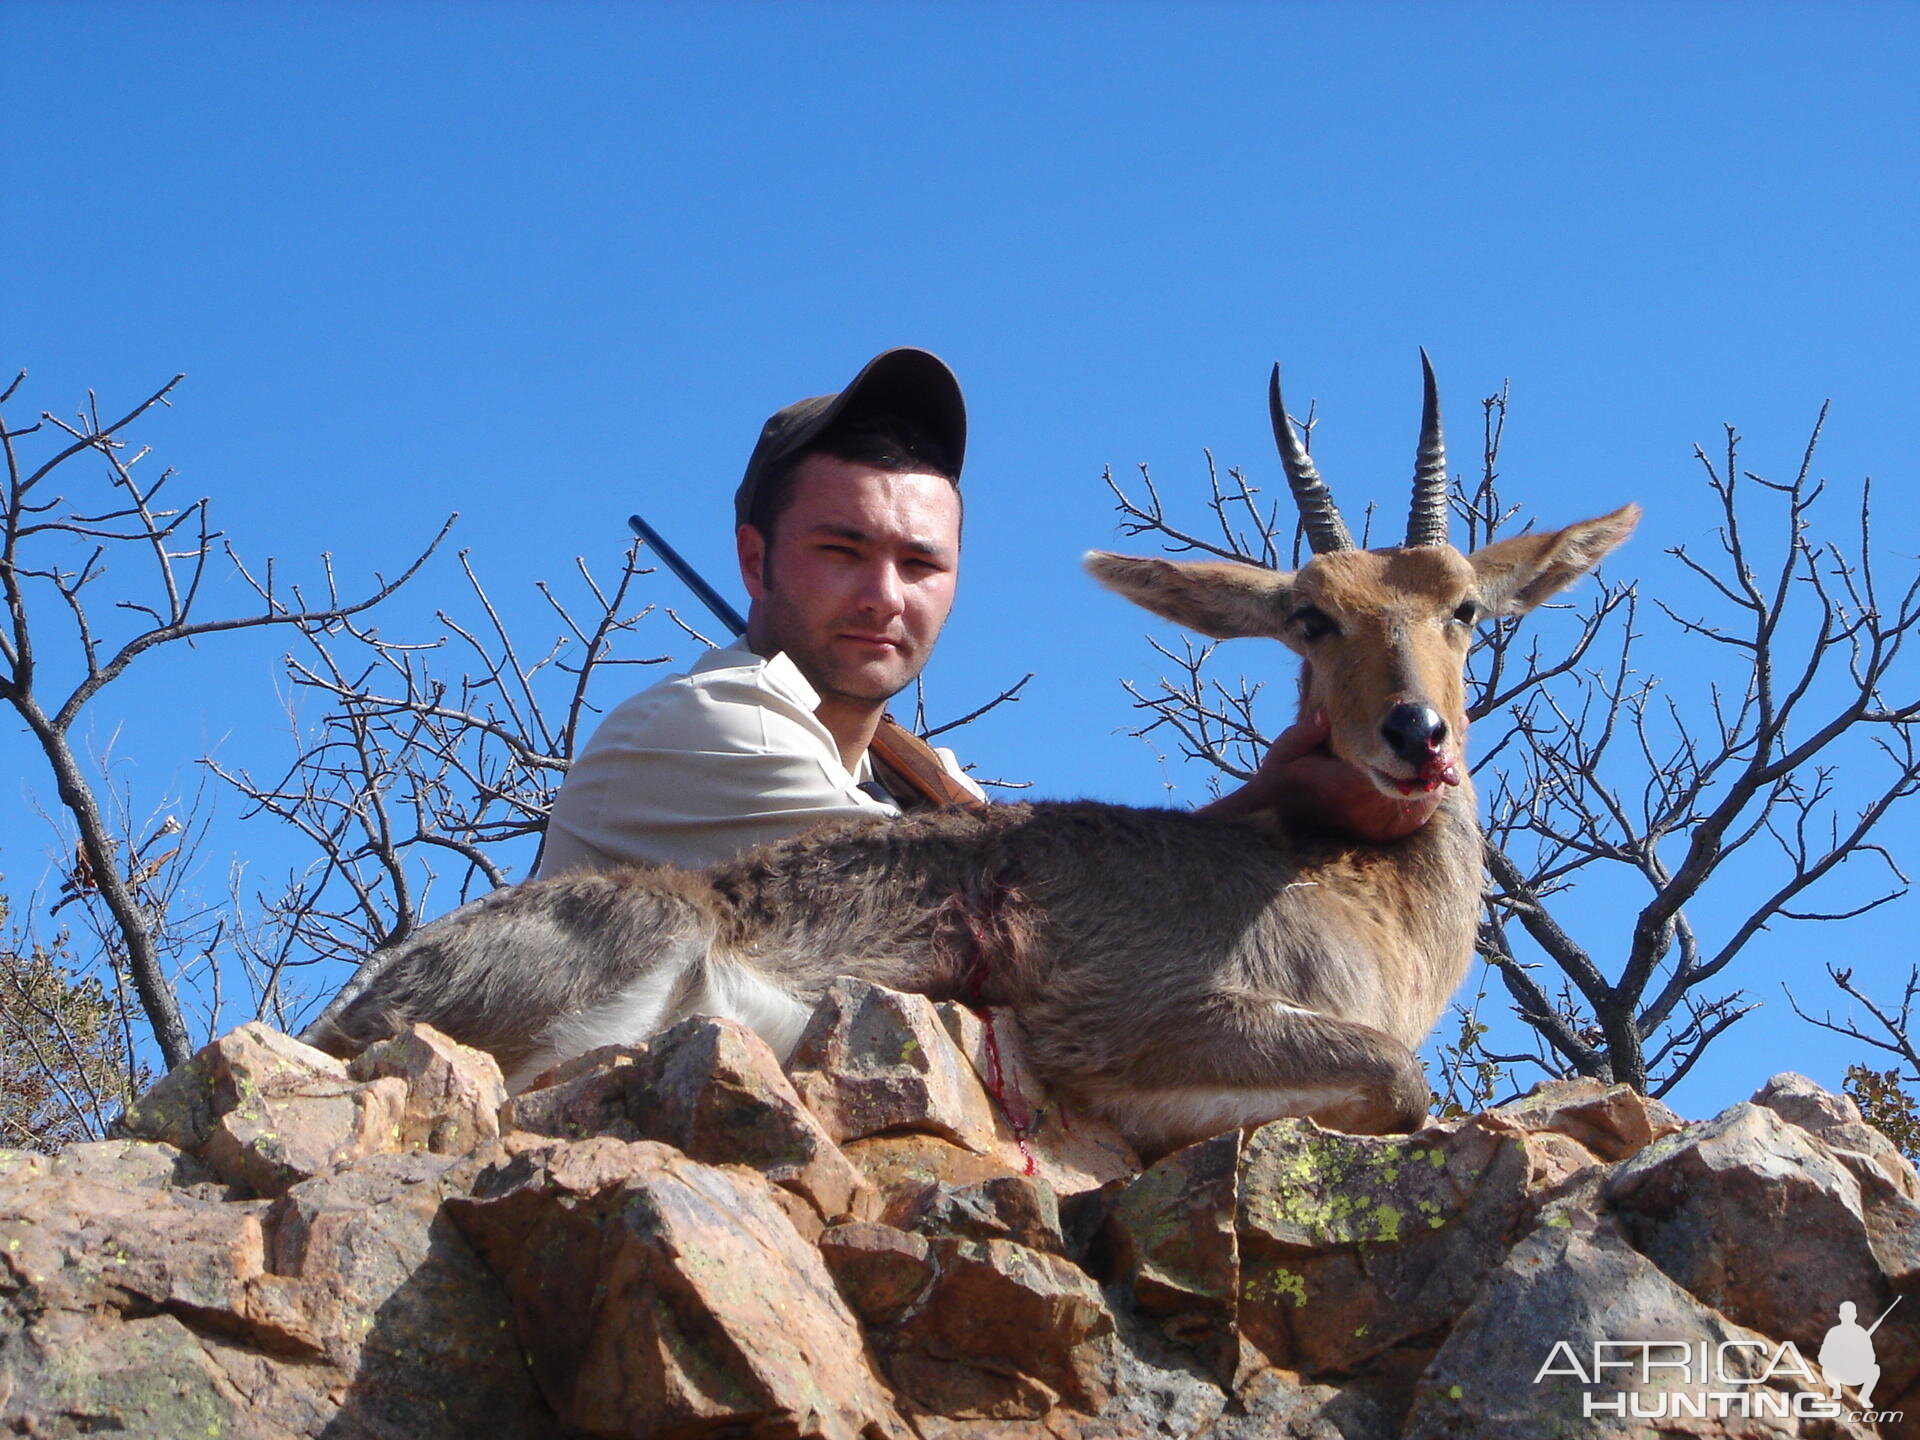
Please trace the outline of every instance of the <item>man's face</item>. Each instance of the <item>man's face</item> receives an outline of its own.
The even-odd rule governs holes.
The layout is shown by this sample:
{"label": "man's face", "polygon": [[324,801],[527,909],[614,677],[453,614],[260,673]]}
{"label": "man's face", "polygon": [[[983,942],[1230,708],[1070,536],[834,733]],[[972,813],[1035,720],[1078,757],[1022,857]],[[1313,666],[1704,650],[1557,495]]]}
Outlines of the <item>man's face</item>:
{"label": "man's face", "polygon": [[889,472],[818,453],[801,462],[788,505],[775,522],[770,546],[753,526],[740,526],[737,541],[743,581],[756,604],[755,648],[784,651],[826,701],[882,704],[920,674],[952,605],[958,565],[960,506],[953,484],[934,474]]}

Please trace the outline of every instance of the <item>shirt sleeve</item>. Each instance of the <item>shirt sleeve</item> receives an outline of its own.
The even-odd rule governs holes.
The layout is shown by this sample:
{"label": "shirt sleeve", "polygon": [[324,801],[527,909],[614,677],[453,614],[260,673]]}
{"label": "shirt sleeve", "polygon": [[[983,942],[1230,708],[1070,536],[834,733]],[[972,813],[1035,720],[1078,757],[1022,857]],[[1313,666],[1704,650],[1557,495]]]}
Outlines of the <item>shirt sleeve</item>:
{"label": "shirt sleeve", "polygon": [[758,667],[746,665],[671,680],[628,701],[608,715],[576,761],[554,803],[538,874],[548,876],[568,869],[642,863],[703,867],[729,860],[751,846],[787,837],[827,820],[897,814],[894,808],[864,793],[840,760],[831,738],[808,709],[767,680]]}

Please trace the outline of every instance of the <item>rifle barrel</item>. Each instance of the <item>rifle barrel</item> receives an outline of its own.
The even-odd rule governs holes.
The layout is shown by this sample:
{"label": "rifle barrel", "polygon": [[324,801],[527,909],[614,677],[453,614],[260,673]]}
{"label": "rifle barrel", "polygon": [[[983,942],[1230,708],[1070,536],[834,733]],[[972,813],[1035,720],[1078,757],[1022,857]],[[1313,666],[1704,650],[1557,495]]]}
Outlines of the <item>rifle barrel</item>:
{"label": "rifle barrel", "polygon": [[1867,1331],[1869,1337],[1873,1334],[1891,1311],[1900,1302],[1901,1296],[1896,1296],[1895,1300],[1882,1314]]}
{"label": "rifle barrel", "polygon": [[674,574],[736,638],[746,631],[746,622],[736,609],[723,597],[650,525],[640,515],[629,515],[628,525],[640,539],[654,550],[661,560]]}

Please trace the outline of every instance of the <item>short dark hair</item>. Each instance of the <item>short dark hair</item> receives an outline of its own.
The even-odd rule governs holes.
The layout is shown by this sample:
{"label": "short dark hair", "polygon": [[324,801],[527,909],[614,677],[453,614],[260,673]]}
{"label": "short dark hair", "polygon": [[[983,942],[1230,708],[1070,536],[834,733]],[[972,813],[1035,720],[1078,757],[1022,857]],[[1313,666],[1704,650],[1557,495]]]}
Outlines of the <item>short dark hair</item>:
{"label": "short dark hair", "polygon": [[905,417],[869,414],[838,419],[800,451],[769,464],[753,497],[746,519],[770,544],[778,518],[791,503],[797,471],[810,456],[822,454],[847,462],[868,465],[889,473],[932,473],[953,484],[958,497],[957,465],[927,428]]}

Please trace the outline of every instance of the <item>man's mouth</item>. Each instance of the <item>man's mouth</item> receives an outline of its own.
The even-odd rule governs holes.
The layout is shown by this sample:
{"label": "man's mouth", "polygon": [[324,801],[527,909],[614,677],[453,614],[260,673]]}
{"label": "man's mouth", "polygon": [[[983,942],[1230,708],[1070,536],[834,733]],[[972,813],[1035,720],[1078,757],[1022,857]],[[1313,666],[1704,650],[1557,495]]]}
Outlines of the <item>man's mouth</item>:
{"label": "man's mouth", "polygon": [[873,635],[850,632],[842,632],[837,638],[858,648],[870,649],[876,652],[898,650],[903,647],[898,639],[883,635]]}

